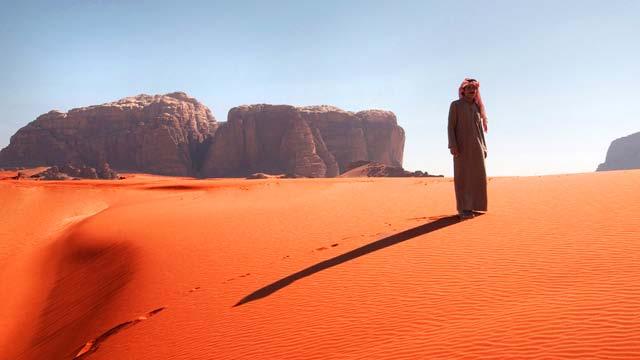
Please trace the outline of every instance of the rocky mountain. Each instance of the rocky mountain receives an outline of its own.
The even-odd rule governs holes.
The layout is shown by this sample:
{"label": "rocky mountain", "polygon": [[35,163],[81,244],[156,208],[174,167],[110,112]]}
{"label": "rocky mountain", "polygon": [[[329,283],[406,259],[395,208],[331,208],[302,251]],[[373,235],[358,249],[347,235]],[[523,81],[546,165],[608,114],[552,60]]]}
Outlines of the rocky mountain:
{"label": "rocky mountain", "polygon": [[0,152],[0,165],[5,166],[25,166],[58,165],[69,163],[97,166],[105,161],[118,170],[136,171],[170,175],[187,176],[196,174],[206,148],[218,125],[210,110],[196,100],[181,92],[162,95],[139,95],[104,104],[74,109],[67,112],[52,111],[40,116],[12,136],[9,145]]}
{"label": "rocky mountain", "polygon": [[628,136],[616,139],[610,145],[607,153],[605,162],[600,164],[597,168],[597,171],[599,171],[633,169],[640,169],[640,132],[637,132]]}
{"label": "rocky mountain", "polygon": [[0,166],[50,166],[70,163],[94,166],[107,162],[118,171],[144,172],[169,175],[215,177],[244,177],[254,173],[285,174],[308,177],[334,177],[345,171],[349,164],[359,160],[374,161],[391,166],[402,166],[405,135],[392,112],[380,110],[350,112],[328,105],[301,107],[261,104],[240,106],[230,109],[227,122],[217,122],[208,108],[181,91],[164,95],[140,95],[105,104],[75,109],[66,112],[52,111],[39,117],[12,136],[9,146],[0,151]]}
{"label": "rocky mountain", "polygon": [[357,160],[372,160],[391,165],[401,166],[405,138],[403,129],[397,125],[396,117],[391,111],[371,110],[354,113],[330,106],[297,107],[286,105],[257,104],[235,107],[229,111],[228,121],[220,125],[202,168],[203,175],[208,177],[231,176],[244,176],[255,172],[278,173],[291,173],[311,177],[333,177],[343,172],[350,163]]}

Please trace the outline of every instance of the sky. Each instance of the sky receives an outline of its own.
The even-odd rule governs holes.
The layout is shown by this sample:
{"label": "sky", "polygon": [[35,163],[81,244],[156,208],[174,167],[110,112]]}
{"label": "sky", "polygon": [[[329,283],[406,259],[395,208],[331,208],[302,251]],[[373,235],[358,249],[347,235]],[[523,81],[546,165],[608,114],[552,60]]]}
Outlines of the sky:
{"label": "sky", "polygon": [[135,1],[61,0],[42,2],[0,0],[0,111],[0,148],[8,145],[11,135],[41,114],[53,109],[63,110],[99,104],[142,93],[155,94],[184,91],[209,107],[218,121],[226,121],[228,109],[243,104],[261,103],[303,105],[330,104],[349,111],[380,109],[393,111],[406,134],[403,167],[452,177],[453,165],[447,146],[447,118],[450,101],[457,99],[457,88],[464,77],[478,78],[489,121],[487,170],[488,176],[520,176],[591,172],[604,160],[610,141],[640,131],[640,84],[640,1],[377,1],[297,1]]}

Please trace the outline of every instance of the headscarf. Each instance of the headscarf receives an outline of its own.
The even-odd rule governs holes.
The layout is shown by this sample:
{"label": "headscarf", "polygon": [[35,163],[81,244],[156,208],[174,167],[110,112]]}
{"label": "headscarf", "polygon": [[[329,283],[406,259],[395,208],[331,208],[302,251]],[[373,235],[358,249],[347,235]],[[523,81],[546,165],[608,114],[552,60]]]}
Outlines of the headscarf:
{"label": "headscarf", "polygon": [[464,88],[467,86],[472,85],[476,87],[477,89],[474,99],[474,102],[479,109],[482,119],[486,121],[487,119],[485,108],[480,94],[480,84],[477,80],[470,78],[465,78],[461,84],[459,88],[459,99],[462,99],[464,96]]}

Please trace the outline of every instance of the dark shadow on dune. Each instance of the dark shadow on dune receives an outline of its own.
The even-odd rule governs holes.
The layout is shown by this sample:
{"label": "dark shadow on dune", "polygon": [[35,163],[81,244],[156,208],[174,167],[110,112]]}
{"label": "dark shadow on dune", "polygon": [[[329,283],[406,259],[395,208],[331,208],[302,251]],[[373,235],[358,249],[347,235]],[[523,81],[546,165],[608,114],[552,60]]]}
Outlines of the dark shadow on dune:
{"label": "dark shadow on dune", "polygon": [[130,281],[135,270],[137,251],[128,244],[120,242],[93,242],[71,236],[58,244],[57,250],[52,251],[50,262],[46,267],[51,267],[51,279],[42,284],[50,283],[51,287],[35,324],[24,324],[35,328],[29,347],[19,354],[18,359],[72,359],[77,353],[77,344],[86,342],[86,337],[90,336],[96,325],[95,320],[98,315],[110,311],[110,306],[126,284]]}
{"label": "dark shadow on dune", "polygon": [[234,307],[256,300],[266,297],[298,280],[334,266],[370,253],[399,243],[437,230],[457,223],[461,221],[457,216],[447,216],[432,222],[415,227],[379,240],[335,257],[321,262],[281,279],[260,289],[259,289],[240,300]]}

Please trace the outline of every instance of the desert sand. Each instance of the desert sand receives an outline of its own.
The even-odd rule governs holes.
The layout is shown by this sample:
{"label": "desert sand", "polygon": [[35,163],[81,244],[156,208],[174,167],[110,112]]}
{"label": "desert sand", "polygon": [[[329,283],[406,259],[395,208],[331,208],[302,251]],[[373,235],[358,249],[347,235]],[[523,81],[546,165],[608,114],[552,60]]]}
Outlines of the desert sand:
{"label": "desert sand", "polygon": [[[82,180],[66,181],[1,180],[0,189],[0,359],[428,359],[577,358],[636,359],[640,357],[640,170],[550,176],[489,178],[489,213],[461,222],[456,219],[452,178],[340,178],[318,179],[195,179],[132,174],[119,181]],[[16,172],[3,172],[1,178]]]}

